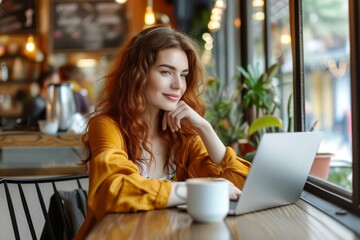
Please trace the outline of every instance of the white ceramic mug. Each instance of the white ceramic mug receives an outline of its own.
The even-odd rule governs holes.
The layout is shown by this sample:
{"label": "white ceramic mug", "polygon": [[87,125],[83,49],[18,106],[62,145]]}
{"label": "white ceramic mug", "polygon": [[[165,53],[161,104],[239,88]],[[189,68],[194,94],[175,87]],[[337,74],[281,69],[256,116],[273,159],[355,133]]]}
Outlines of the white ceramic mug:
{"label": "white ceramic mug", "polygon": [[[222,221],[228,213],[229,209],[229,184],[226,180],[217,178],[192,178],[185,181],[187,189],[187,210],[194,220],[200,222],[215,222]],[[183,186],[179,184],[175,190],[175,194],[179,197],[184,199],[186,198],[178,193],[178,188]]]}

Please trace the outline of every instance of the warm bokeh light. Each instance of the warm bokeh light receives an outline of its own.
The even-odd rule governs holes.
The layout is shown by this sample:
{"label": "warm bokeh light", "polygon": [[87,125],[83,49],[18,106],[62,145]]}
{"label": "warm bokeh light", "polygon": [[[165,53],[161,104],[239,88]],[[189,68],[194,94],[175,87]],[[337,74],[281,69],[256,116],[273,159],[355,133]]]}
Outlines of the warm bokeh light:
{"label": "warm bokeh light", "polygon": [[115,0],[115,2],[120,4],[124,4],[128,1],[126,0]]}
{"label": "warm bokeh light", "polygon": [[265,16],[263,12],[257,12],[253,14],[253,20],[260,21],[264,20],[265,18]]}
{"label": "warm bokeh light", "polygon": [[151,6],[147,6],[146,8],[145,15],[145,24],[147,25],[151,25],[155,24],[155,16],[153,10]]}
{"label": "warm bokeh light", "polygon": [[25,45],[26,51],[31,52],[33,52],[35,49],[35,45],[33,36],[29,36],[27,39],[26,46]]}
{"label": "warm bokeh light", "polygon": [[214,32],[220,29],[221,25],[222,16],[224,9],[225,11],[226,6],[223,0],[216,0],[216,1],[211,12],[210,20],[208,24],[208,29],[212,32]]}
{"label": "warm bokeh light", "polygon": [[202,61],[205,65],[207,65],[211,64],[212,58],[212,51],[214,46],[213,43],[213,38],[211,34],[207,32],[205,32],[204,34],[203,32],[202,38],[205,42],[204,46],[204,50],[201,57]]}
{"label": "warm bokeh light", "polygon": [[226,6],[223,0],[217,0],[214,5],[217,9],[218,8],[225,9]]}
{"label": "warm bokeh light", "polygon": [[220,23],[216,21],[210,21],[208,25],[209,30],[211,31],[218,30],[220,27]]}
{"label": "warm bokeh light", "polygon": [[207,33],[203,33],[202,38],[205,42],[213,42],[213,38],[212,38],[211,34],[206,32]]}
{"label": "warm bokeh light", "polygon": [[145,11],[145,15],[144,19],[145,25],[151,25],[155,24],[155,15],[153,9],[153,1],[151,0],[147,0],[147,5]]}
{"label": "warm bokeh light", "polygon": [[291,43],[291,36],[288,34],[282,34],[280,38],[281,45],[282,43],[283,45]]}
{"label": "warm bokeh light", "polygon": [[252,4],[254,8],[255,7],[263,7],[264,5],[264,1],[262,0],[253,0]]}
{"label": "warm bokeh light", "polygon": [[205,43],[204,48],[207,50],[211,51],[213,48],[213,43]]}
{"label": "warm bokeh light", "polygon": [[213,21],[219,21],[220,23],[221,19],[221,15],[216,14],[212,14],[210,17],[210,20]]}
{"label": "warm bokeh light", "polygon": [[97,60],[95,59],[88,58],[90,59],[81,59],[77,60],[76,64],[78,68],[79,67],[83,68],[90,67],[96,67],[97,63]]}
{"label": "warm bokeh light", "polygon": [[241,21],[239,17],[238,17],[234,19],[234,23],[235,27],[240,28],[241,24]]}
{"label": "warm bokeh light", "polygon": [[222,9],[218,8],[216,8],[216,7],[212,9],[211,14],[214,15],[221,15],[222,13]]}

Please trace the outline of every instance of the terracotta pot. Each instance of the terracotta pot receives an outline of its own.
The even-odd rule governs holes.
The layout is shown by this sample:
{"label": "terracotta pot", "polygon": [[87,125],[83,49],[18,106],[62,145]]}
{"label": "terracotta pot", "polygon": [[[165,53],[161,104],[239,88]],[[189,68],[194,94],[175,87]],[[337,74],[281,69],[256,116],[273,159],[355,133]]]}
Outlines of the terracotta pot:
{"label": "terracotta pot", "polygon": [[316,155],[310,171],[310,175],[314,176],[327,180],[329,175],[330,169],[330,164],[331,158],[333,155],[334,154],[326,153],[320,153],[316,154]]}
{"label": "terracotta pot", "polygon": [[234,149],[238,156],[243,157],[248,153],[251,152],[255,151],[255,148],[250,144],[249,144],[247,139],[241,139],[236,142],[230,145]]}

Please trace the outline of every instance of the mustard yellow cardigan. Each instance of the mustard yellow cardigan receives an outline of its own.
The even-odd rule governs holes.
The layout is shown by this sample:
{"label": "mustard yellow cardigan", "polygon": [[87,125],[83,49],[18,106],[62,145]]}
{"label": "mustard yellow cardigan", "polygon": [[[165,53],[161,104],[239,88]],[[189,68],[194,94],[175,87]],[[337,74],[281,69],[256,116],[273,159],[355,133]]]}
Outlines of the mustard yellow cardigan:
{"label": "mustard yellow cardigan", "polygon": [[[75,239],[84,239],[86,235],[105,214],[111,212],[132,212],[166,208],[172,185],[169,180],[147,179],[141,176],[138,166],[128,158],[127,148],[117,123],[111,117],[104,115],[100,115],[91,119],[89,125],[88,134],[92,157],[90,161],[89,178],[88,207],[87,214],[84,222]],[[181,159],[176,159],[177,163],[175,181],[181,181],[195,177],[215,177],[226,178],[235,184],[238,188],[242,188],[250,167],[250,163],[238,157],[231,147],[226,147],[226,153],[220,165],[216,165],[210,160],[206,148],[199,136],[194,139],[194,143],[189,145],[189,149],[182,149],[183,154]]]}

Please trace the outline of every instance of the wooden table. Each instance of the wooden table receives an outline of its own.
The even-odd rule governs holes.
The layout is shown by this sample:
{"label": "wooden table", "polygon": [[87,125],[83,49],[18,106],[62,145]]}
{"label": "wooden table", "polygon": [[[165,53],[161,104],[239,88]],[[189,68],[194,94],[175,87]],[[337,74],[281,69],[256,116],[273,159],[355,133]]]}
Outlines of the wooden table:
{"label": "wooden table", "polygon": [[192,239],[198,240],[205,239],[225,240],[230,239],[249,239],[253,240],[270,239],[274,239],[278,240],[283,239],[289,240],[302,239],[300,240],[313,239],[329,240],[334,239],[360,239],[354,233],[320,211],[299,199],[298,203],[285,206],[239,216],[229,216],[222,222],[205,224],[193,222],[190,216],[184,211],[175,208],[136,213],[130,213],[118,214],[114,213],[106,215],[90,233],[87,239],[91,240],[110,239]]}

